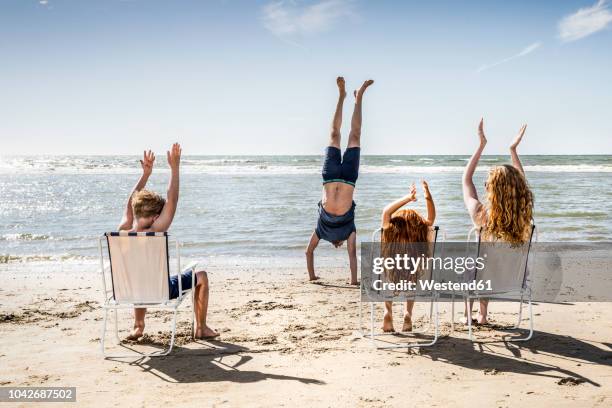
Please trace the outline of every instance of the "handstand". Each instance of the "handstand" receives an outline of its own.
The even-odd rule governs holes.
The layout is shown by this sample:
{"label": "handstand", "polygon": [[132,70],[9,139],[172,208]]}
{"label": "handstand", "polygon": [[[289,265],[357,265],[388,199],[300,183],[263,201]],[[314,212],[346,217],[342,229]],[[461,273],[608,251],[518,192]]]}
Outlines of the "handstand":
{"label": "handstand", "polygon": [[[171,174],[166,200],[154,192],[145,190],[146,184],[152,172],[155,159],[155,155],[150,151],[144,153],[144,159],[140,161],[143,171],[142,175],[130,194],[119,229],[136,232],[164,232],[168,230],[173,220],[177,206],[179,195],[179,171],[181,152],[180,144],[174,144],[167,154],[168,163],[171,170]],[[194,304],[196,319],[195,338],[212,338],[219,336],[217,332],[207,326],[206,319],[209,296],[209,287],[207,273],[203,270],[193,268],[182,272],[180,276],[182,289],[190,289],[192,284],[192,274],[195,273]],[[134,308],[134,315],[135,321],[132,333],[128,336],[127,340],[136,340],[144,335],[146,308]],[[170,279],[169,286],[171,299],[179,297],[179,289],[178,282],[179,276],[174,275]]]}
{"label": "handstand", "polygon": [[358,174],[360,155],[360,142],[362,118],[362,100],[364,92],[375,81],[371,80],[365,81],[359,90],[354,90],[355,102],[347,149],[342,157],[340,148],[342,115],[343,102],[346,96],[344,77],[337,77],[337,84],[339,91],[338,101],[333,119],[329,144],[326,150],[322,173],[323,179],[322,199],[319,203],[319,217],[316,229],[311,236],[306,252],[307,267],[310,281],[318,280],[314,270],[314,251],[321,239],[331,242],[337,248],[341,247],[344,241],[348,241],[347,247],[349,256],[351,275],[350,284],[358,285],[357,275],[356,230],[354,219],[355,204],[353,200],[353,195]]}

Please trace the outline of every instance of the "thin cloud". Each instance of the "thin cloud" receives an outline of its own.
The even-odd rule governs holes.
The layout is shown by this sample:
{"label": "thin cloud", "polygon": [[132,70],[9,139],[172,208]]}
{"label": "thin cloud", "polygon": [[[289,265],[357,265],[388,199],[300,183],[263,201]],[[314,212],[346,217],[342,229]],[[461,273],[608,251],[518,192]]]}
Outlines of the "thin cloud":
{"label": "thin cloud", "polygon": [[536,42],[526,46],[523,50],[516,54],[496,62],[491,64],[487,64],[483,65],[477,69],[478,74],[479,73],[497,66],[519,58],[521,58],[535,51],[542,45],[541,42]]}
{"label": "thin cloud", "polygon": [[564,42],[574,41],[588,36],[604,29],[612,22],[612,13],[609,9],[608,4],[606,0],[599,0],[596,4],[590,7],[582,8],[576,12],[563,18],[558,24],[559,38]]}
{"label": "thin cloud", "polygon": [[299,1],[277,1],[265,5],[262,10],[262,19],[264,27],[276,36],[285,37],[299,35],[308,35],[330,30],[339,19],[346,18],[352,18],[356,16],[353,7],[353,0],[323,0],[306,6]]}

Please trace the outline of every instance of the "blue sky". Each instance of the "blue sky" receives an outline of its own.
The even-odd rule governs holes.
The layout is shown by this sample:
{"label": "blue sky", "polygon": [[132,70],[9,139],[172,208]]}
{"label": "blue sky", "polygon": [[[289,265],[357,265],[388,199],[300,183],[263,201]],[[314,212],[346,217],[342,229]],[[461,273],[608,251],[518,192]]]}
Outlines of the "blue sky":
{"label": "blue sky", "polygon": [[[189,154],[318,154],[325,145],[336,96],[335,77],[342,73],[351,89],[369,77],[377,81],[367,94],[364,107],[363,154],[468,154],[476,144],[476,122],[484,115],[490,154],[505,153],[509,142],[524,121],[529,125],[521,152],[528,154],[612,153],[612,95],[609,76],[612,71],[612,5],[607,1],[533,1],[434,2],[341,0],[288,1],[139,1],[0,0],[0,134],[3,153],[131,154],[147,148],[163,151],[171,142],[180,141]],[[348,134],[351,99],[346,100],[344,135]]]}

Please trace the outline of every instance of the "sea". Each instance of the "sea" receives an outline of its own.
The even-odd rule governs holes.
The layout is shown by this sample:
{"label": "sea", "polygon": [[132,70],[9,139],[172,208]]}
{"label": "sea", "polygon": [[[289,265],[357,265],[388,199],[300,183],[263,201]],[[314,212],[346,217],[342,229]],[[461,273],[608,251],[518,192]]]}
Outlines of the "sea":
{"label": "sea", "polygon": [[[317,221],[317,204],[321,197],[321,156],[187,156],[182,157],[179,206],[170,231],[171,237],[182,242],[182,256],[226,267],[245,265],[305,265],[303,252]],[[40,156],[0,156],[0,270],[33,265],[40,269],[51,271],[70,267],[92,271],[99,260],[98,241],[103,233],[117,229],[128,195],[140,174],[139,156]],[[540,241],[612,241],[612,155],[573,155],[553,156],[525,155],[522,159],[528,181],[535,195],[535,221],[538,227]],[[369,241],[373,232],[379,227],[382,209],[387,203],[408,193],[411,183],[418,183],[419,201],[408,205],[424,213],[425,206],[420,185],[420,180],[428,180],[438,213],[436,221],[445,240],[465,240],[471,224],[462,199],[461,176],[469,156],[365,156],[361,158],[360,174],[355,194],[358,241]],[[509,156],[483,156],[475,177],[475,183],[482,198],[487,172],[491,167],[509,162]],[[147,187],[165,195],[170,171],[160,156]],[[345,248],[335,249],[323,242],[317,250],[317,265],[327,261],[342,264],[347,262]]]}

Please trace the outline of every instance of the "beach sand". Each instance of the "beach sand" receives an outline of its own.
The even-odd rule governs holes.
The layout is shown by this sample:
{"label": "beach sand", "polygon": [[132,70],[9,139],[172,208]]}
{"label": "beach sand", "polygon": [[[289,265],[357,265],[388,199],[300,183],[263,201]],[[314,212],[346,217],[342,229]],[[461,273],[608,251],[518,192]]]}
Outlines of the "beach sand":
{"label": "beach sand", "polygon": [[[0,386],[77,386],[77,406],[231,406],[386,407],[422,405],[439,406],[610,406],[612,402],[612,308],[610,303],[562,305],[539,304],[534,307],[536,335],[529,343],[470,343],[463,325],[449,338],[450,303],[441,303],[442,337],[435,346],[418,350],[378,351],[357,334],[359,290],[345,285],[346,271],[338,269],[318,270],[322,280],[316,284],[306,283],[303,266],[281,270],[237,267],[210,273],[211,299],[208,323],[222,333],[218,342],[190,341],[190,306],[188,301],[180,311],[177,347],[168,357],[104,360],[100,354],[99,341],[102,322],[100,279],[99,274],[15,269],[3,270],[3,284],[0,288]],[[148,313],[145,344],[113,345],[111,333],[107,337],[110,349],[132,348],[146,351],[167,343],[170,324],[167,312]],[[475,329],[480,340],[497,340],[516,319],[516,304],[493,303],[490,309],[494,328]],[[132,324],[130,311],[119,313],[122,339]],[[416,322],[421,322],[426,306],[416,305]],[[397,305],[396,328],[400,328],[400,304]],[[398,336],[388,336],[387,341],[404,341]],[[457,303],[457,319],[463,308]]]}

